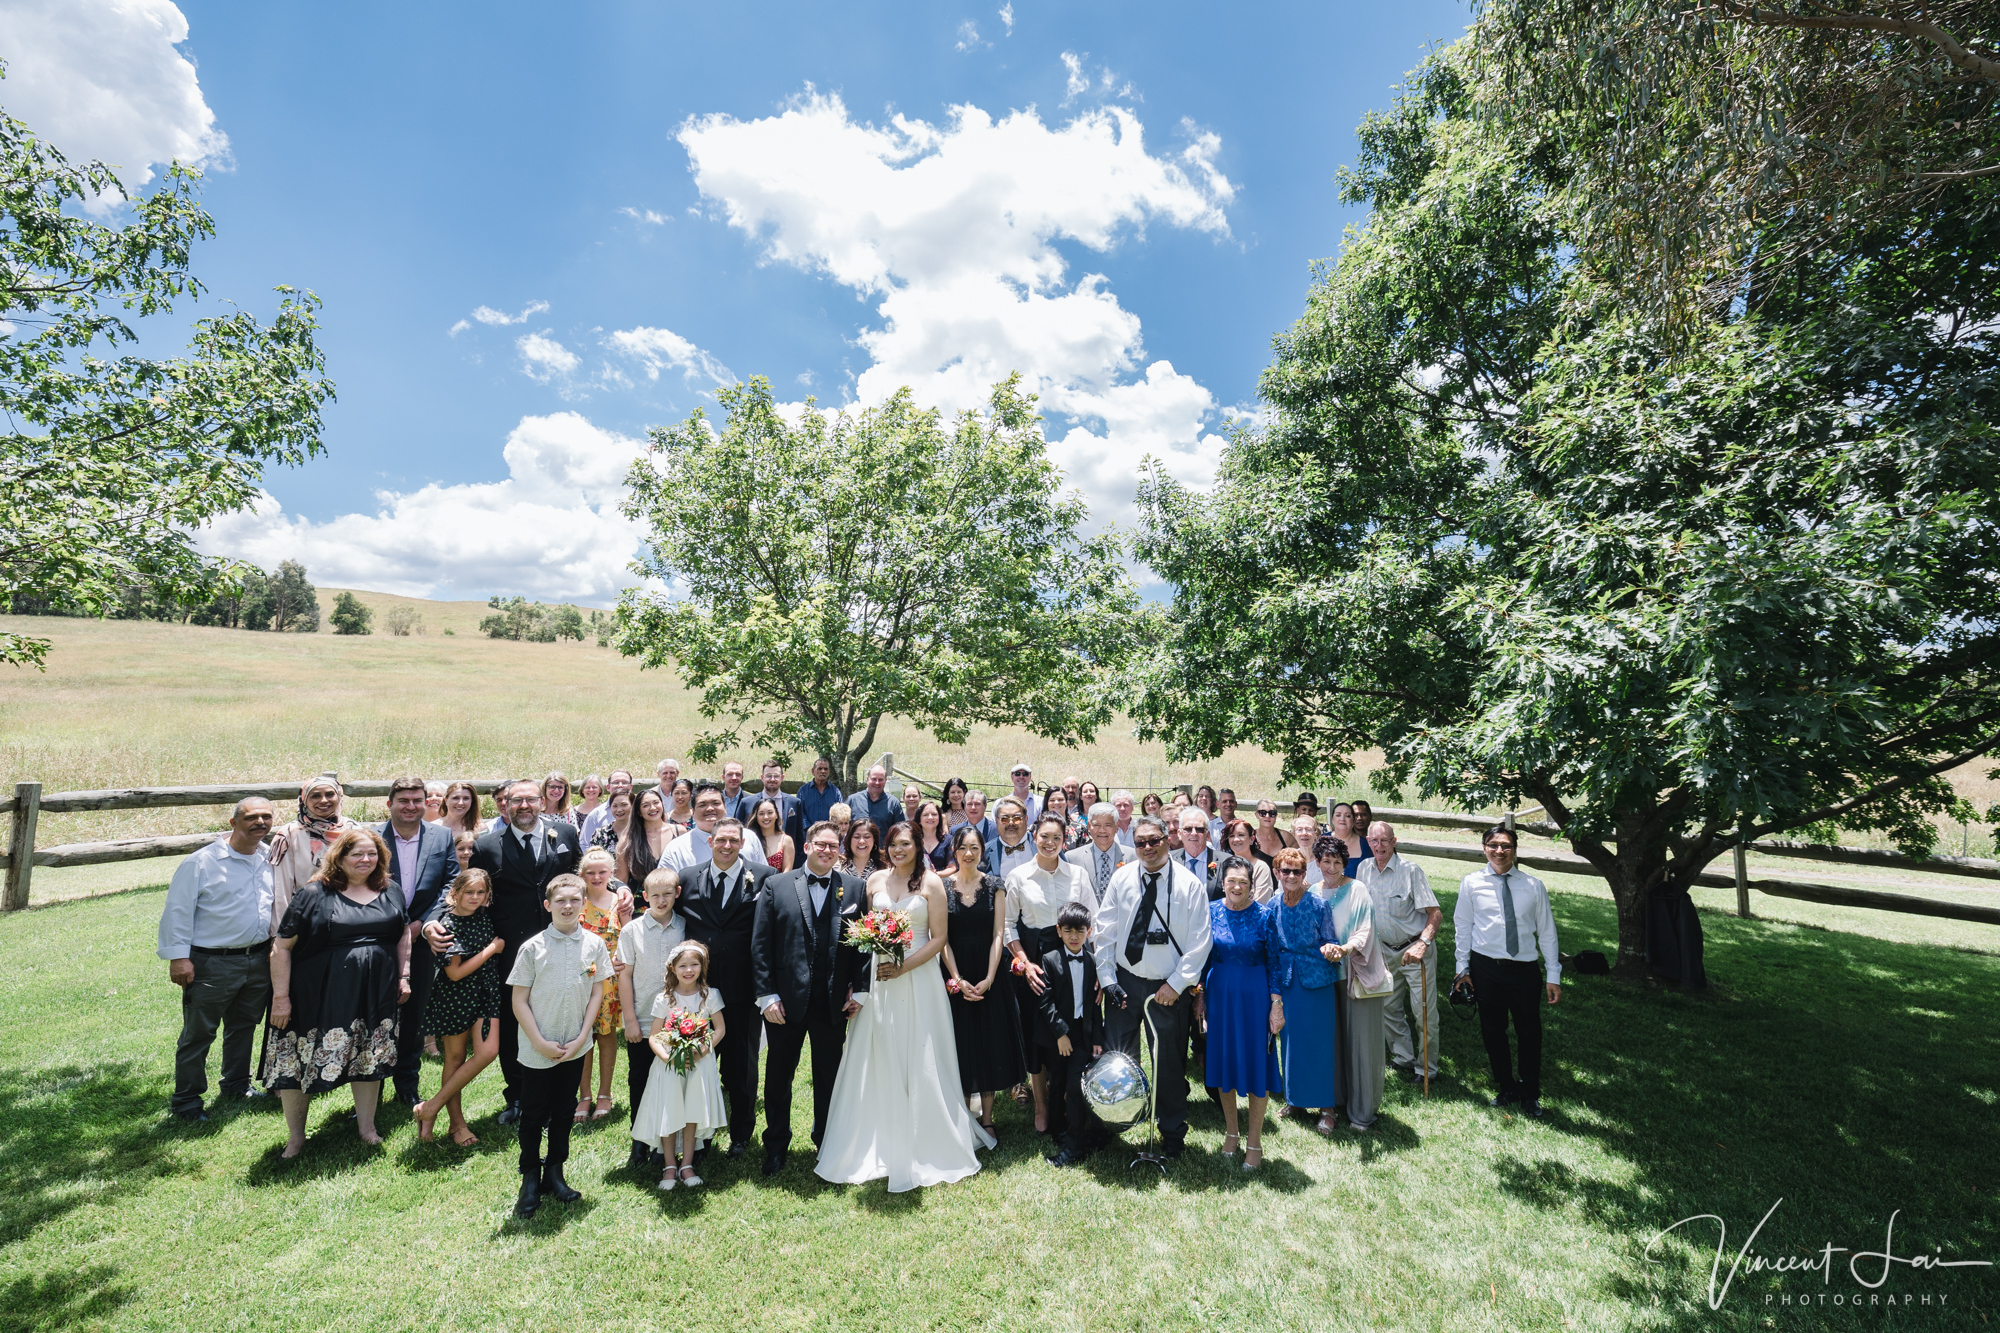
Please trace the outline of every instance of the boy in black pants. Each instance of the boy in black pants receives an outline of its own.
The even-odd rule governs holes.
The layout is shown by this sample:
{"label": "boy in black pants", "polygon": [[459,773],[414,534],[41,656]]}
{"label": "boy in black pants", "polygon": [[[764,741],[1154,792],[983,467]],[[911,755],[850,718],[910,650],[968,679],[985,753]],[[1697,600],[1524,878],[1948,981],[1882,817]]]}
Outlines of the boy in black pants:
{"label": "boy in black pants", "polygon": [[1037,1032],[1050,1092],[1049,1132],[1058,1146],[1046,1159],[1058,1167],[1081,1165],[1106,1135],[1082,1092],[1081,1077],[1104,1048],[1103,1023],[1095,965],[1087,951],[1092,915],[1083,903],[1071,901],[1056,916],[1060,947],[1045,954],[1040,961],[1047,985],[1040,999],[1041,1019]]}
{"label": "boy in black pants", "polygon": [[[594,1022],[602,1000],[603,983],[614,978],[613,960],[601,937],[579,926],[586,893],[585,881],[575,874],[559,874],[548,882],[545,900],[552,924],[522,944],[507,980],[518,1025],[523,1087],[519,1127],[520,1169],[524,1179],[516,1205],[517,1216],[530,1217],[545,1194],[567,1204],[581,1197],[564,1179],[572,1120],[564,1112],[576,1088],[585,1054],[594,1044]],[[549,1134],[546,1160],[539,1154],[543,1129]]]}

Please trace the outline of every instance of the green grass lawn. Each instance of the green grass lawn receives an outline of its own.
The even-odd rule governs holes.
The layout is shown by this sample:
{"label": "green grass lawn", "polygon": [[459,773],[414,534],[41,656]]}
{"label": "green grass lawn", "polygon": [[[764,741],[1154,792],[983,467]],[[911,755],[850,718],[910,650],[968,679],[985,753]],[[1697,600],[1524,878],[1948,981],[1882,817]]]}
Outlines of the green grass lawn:
{"label": "green grass lawn", "polygon": [[[273,1100],[221,1111],[202,1127],[163,1121],[179,1007],[152,949],[162,890],[156,885],[0,918],[0,1329],[1099,1329],[1989,1328],[2000,1286],[1991,1268],[1896,1272],[1876,1297],[1932,1296],[1932,1305],[1854,1310],[1830,1302],[1861,1291],[1836,1253],[1831,1284],[1816,1274],[1741,1274],[1718,1312],[1705,1303],[1713,1227],[1646,1251],[1649,1237],[1677,1219],[1710,1212],[1728,1220],[1731,1251],[1780,1197],[1754,1251],[1768,1258],[1879,1248],[1892,1211],[1899,1254],[2000,1260],[2000,1156],[1995,1153],[2000,957],[1854,933],[1705,914],[1715,994],[1698,999],[1602,978],[1575,978],[1548,1019],[1547,1122],[1494,1114],[1475,1024],[1442,1016],[1444,1077],[1427,1102],[1394,1078],[1378,1133],[1329,1142],[1290,1122],[1267,1129],[1267,1166],[1252,1178],[1219,1158],[1220,1114],[1196,1093],[1190,1151],[1164,1182],[1107,1151],[1080,1172],[1054,1171],[1024,1117],[1003,1106],[1001,1146],[970,1182],[908,1195],[820,1185],[803,1154],[773,1183],[748,1162],[711,1170],[707,1189],[662,1196],[627,1172],[622,1069],[617,1116],[580,1135],[569,1173],[586,1201],[514,1220],[513,1137],[497,1125],[497,1069],[473,1086],[477,1149],[421,1145],[401,1110],[384,1112],[382,1148],[358,1143],[341,1092],[315,1101],[306,1156],[281,1166],[282,1119]],[[1615,934],[1608,900],[1565,890],[1554,897],[1567,948],[1601,945]],[[1784,1294],[1827,1299],[1808,1309],[1765,1303]]]}

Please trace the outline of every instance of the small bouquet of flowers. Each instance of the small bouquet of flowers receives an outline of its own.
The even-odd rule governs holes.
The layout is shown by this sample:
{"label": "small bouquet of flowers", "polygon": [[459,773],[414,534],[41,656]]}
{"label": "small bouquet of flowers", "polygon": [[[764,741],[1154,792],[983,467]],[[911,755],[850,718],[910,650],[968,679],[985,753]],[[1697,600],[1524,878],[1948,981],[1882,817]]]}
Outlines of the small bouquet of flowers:
{"label": "small bouquet of flowers", "polygon": [[676,1010],[668,1018],[660,1033],[652,1040],[655,1051],[669,1068],[685,1077],[690,1073],[709,1049],[711,1022],[707,1015]]}
{"label": "small bouquet of flowers", "polygon": [[873,910],[852,922],[847,932],[847,943],[862,953],[886,956],[894,964],[900,966],[915,937],[909,914],[884,910]]}

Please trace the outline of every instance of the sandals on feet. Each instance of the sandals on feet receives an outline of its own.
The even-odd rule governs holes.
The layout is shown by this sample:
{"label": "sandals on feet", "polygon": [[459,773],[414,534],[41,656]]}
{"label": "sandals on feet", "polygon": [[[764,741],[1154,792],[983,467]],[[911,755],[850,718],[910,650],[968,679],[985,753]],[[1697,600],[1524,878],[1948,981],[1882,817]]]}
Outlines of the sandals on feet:
{"label": "sandals on feet", "polygon": [[1336,1133],[1337,1127],[1333,1111],[1328,1111],[1320,1117],[1315,1127],[1321,1134],[1331,1137]]}
{"label": "sandals on feet", "polygon": [[662,1192],[672,1191],[678,1185],[678,1177],[673,1167],[669,1166],[657,1185],[657,1189]]}
{"label": "sandals on feet", "polygon": [[456,1146],[467,1148],[478,1145],[479,1140],[469,1126],[461,1126],[458,1130],[452,1131],[451,1140]]}
{"label": "sandals on feet", "polygon": [[579,1099],[573,1118],[574,1124],[584,1124],[589,1118],[591,1107],[591,1101],[587,1096]]}
{"label": "sandals on feet", "polygon": [[682,1183],[689,1188],[698,1187],[704,1184],[702,1178],[697,1175],[693,1166],[689,1165],[680,1168],[680,1178]]}
{"label": "sandals on feet", "polygon": [[613,1100],[612,1096],[608,1094],[597,1096],[595,1108],[592,1113],[592,1119],[603,1119],[611,1115],[613,1108],[612,1104]]}
{"label": "sandals on feet", "polygon": [[1241,1135],[1232,1133],[1225,1135],[1220,1154],[1226,1158],[1234,1157],[1239,1149],[1235,1146]]}
{"label": "sandals on feet", "polygon": [[[1242,1165],[1242,1169],[1246,1172],[1252,1172],[1258,1169],[1262,1163],[1263,1155],[1261,1147],[1252,1147],[1246,1151]],[[1257,1158],[1256,1162],[1249,1159],[1253,1157]]]}

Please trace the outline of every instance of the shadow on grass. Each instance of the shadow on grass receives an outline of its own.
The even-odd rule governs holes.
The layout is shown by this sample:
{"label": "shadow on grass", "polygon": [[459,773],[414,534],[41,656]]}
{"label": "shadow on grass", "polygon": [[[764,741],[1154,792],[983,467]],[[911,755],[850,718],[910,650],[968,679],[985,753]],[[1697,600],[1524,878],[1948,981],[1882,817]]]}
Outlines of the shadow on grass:
{"label": "shadow on grass", "polygon": [[[2000,1042],[1991,1018],[2000,999],[2000,962],[1983,955],[1703,913],[1712,992],[1697,995],[1608,977],[1572,978],[1545,1020],[1544,1123],[1502,1118],[1500,1133],[1518,1137],[1519,1151],[1494,1163],[1497,1189],[1536,1210],[1573,1214],[1617,1238],[1628,1258],[1607,1285],[1617,1300],[1652,1306],[1670,1328],[1755,1327],[1771,1313],[1765,1298],[1858,1291],[1842,1253],[1881,1248],[1892,1211],[1899,1255],[2000,1261],[2000,1161],[1989,1151],[1994,1105],[2000,1094]],[[1648,1253],[1648,1241],[1678,1220],[1714,1213],[1728,1226],[1723,1269],[1778,1199],[1785,1201],[1757,1236],[1752,1254],[1801,1256],[1833,1244],[1832,1275],[1740,1271],[1721,1310],[1707,1308],[1709,1264],[1720,1236],[1714,1222],[1691,1224]],[[2000,1287],[1992,1267],[1928,1272],[1900,1265],[1878,1294],[1947,1294],[1949,1305],[1925,1312],[1926,1326],[1985,1327]],[[1606,946],[1617,937],[1612,904],[1577,895],[1553,895],[1568,948]],[[1562,1162],[1563,1136],[1591,1139],[1632,1168],[1627,1180],[1597,1179]],[[1487,1082],[1477,1028],[1441,1019],[1441,1041],[1454,1066]]]}
{"label": "shadow on grass", "polygon": [[202,1156],[195,1144],[216,1134],[234,1111],[220,1109],[207,1123],[188,1123],[162,1116],[168,1086],[157,1073],[130,1061],[84,1068],[75,1064],[31,1069],[0,1068],[0,1251],[82,1204],[110,1202],[167,1177],[198,1174]]}
{"label": "shadow on grass", "polygon": [[22,1276],[0,1288],[0,1330],[42,1333],[107,1317],[132,1300],[136,1292],[117,1281],[118,1269],[105,1265],[93,1265],[39,1276]]}

